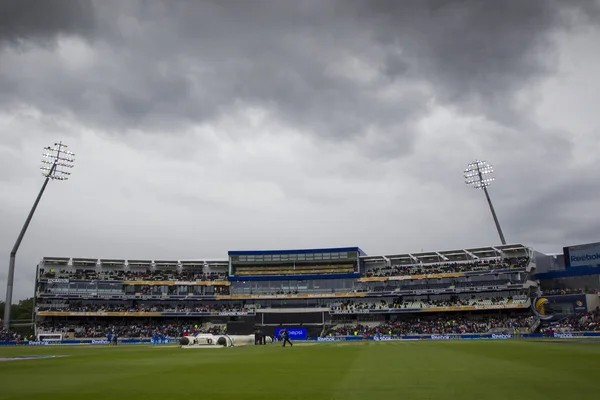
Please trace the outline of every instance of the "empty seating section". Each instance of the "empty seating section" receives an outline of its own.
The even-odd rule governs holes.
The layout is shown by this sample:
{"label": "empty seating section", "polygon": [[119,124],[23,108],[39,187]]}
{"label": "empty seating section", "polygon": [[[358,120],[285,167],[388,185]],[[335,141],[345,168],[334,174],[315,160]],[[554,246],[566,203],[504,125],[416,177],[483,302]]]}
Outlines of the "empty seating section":
{"label": "empty seating section", "polygon": [[480,260],[469,262],[454,262],[430,264],[407,265],[373,266],[367,266],[365,273],[365,277],[383,277],[406,276],[415,276],[435,274],[478,272],[493,270],[499,270],[525,268],[529,264],[529,260],[526,256],[509,260],[497,258],[493,259]]}
{"label": "empty seating section", "polygon": [[345,274],[354,272],[354,266],[350,264],[338,265],[306,265],[284,266],[252,266],[236,267],[235,272],[235,276],[267,276],[290,275],[332,274]]}

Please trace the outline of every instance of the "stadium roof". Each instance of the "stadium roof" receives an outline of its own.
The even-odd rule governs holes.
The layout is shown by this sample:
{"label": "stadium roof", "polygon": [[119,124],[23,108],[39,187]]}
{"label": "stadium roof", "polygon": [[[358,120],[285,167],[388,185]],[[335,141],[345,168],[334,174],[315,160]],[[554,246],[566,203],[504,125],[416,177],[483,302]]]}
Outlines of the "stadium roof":
{"label": "stadium roof", "polygon": [[44,264],[49,265],[67,265],[71,259],[67,257],[44,257],[43,260],[42,260]]}
{"label": "stadium roof", "polygon": [[150,260],[128,260],[128,265],[131,267],[148,268],[152,266],[152,261]]}
{"label": "stadium roof", "polygon": [[176,260],[154,260],[155,265],[178,265],[180,261]]}
{"label": "stadium roof", "polygon": [[505,256],[515,256],[527,253],[529,247],[519,244],[507,245],[451,250],[399,254],[375,256],[364,256],[360,259],[367,263],[388,261],[395,265],[408,265],[422,263],[455,262]]}
{"label": "stadium roof", "polygon": [[[363,262],[370,263],[390,262],[395,265],[407,265],[423,263],[446,262],[454,262],[504,256],[511,257],[527,254],[531,249],[521,244],[505,245],[451,250],[409,253],[403,253],[391,255],[382,255],[368,256],[358,247],[321,248],[313,249],[278,250],[263,250],[229,251],[228,255],[257,255],[326,253],[349,252],[357,252]],[[204,266],[215,267],[228,267],[228,260],[139,260],[80,258],[58,257],[43,257],[42,263],[49,266],[53,265],[94,266],[99,263],[105,266],[122,266],[126,263],[131,267],[150,267],[154,264],[158,267],[181,265],[185,268]]]}
{"label": "stadium roof", "polygon": [[125,260],[123,259],[100,259],[100,263],[104,266],[124,266],[125,264]]}
{"label": "stadium roof", "polygon": [[72,258],[72,264],[76,266],[78,265],[81,266],[87,266],[96,265],[98,261],[98,259],[90,258]]}
{"label": "stadium roof", "polygon": [[289,254],[305,254],[326,253],[349,252],[358,252],[360,256],[367,256],[359,247],[342,247],[340,248],[330,248],[308,249],[284,250],[258,250],[236,251],[229,251],[228,254],[229,256],[236,255],[266,255]]}
{"label": "stadium roof", "polygon": [[226,260],[183,260],[179,262],[185,269],[185,267],[216,266],[228,266],[230,261]]}

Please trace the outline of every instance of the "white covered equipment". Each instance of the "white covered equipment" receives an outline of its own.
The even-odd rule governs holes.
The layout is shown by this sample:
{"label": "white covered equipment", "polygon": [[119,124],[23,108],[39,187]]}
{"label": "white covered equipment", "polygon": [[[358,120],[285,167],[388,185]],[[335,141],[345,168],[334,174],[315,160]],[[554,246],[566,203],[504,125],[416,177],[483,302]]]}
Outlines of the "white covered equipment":
{"label": "white covered equipment", "polygon": [[[181,348],[220,348],[237,346],[254,345],[256,338],[254,334],[246,335],[223,335],[203,334],[199,334],[195,336],[189,336],[183,337],[180,341]],[[271,343],[272,339],[267,336],[266,339],[266,343]]]}

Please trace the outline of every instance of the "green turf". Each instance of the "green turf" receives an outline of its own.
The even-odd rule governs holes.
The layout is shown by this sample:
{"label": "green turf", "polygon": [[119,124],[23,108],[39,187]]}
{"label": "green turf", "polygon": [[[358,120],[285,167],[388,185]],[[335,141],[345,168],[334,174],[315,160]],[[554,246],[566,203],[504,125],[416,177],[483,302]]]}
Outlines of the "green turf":
{"label": "green turf", "polygon": [[278,345],[240,347],[228,349],[187,350],[171,347],[130,346],[50,347],[0,347],[0,357],[23,355],[69,355],[64,358],[0,362],[0,399],[58,399],[62,400],[121,399],[233,400],[256,399],[344,399],[491,399],[564,400],[597,398],[600,388],[598,377],[600,354],[600,343],[565,343],[514,341],[426,341],[412,342],[329,343],[282,348]]}

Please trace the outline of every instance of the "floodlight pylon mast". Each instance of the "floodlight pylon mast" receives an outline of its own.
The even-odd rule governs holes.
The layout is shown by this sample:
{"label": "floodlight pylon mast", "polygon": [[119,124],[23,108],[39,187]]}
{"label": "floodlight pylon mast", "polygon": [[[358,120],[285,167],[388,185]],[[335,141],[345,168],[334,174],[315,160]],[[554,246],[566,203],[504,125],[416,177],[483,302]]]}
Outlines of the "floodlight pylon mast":
{"label": "floodlight pylon mast", "polygon": [[[506,245],[506,241],[497,215],[487,188],[494,179],[491,175],[493,173],[493,167],[485,161],[476,160],[468,165],[464,175],[466,184],[478,189],[482,189],[483,190],[495,224],[502,245]],[[483,176],[489,174],[490,176],[487,178]]]}
{"label": "floodlight pylon mast", "polygon": [[55,144],[54,147],[46,147],[47,153],[43,154],[42,164],[50,165],[50,167],[44,166],[40,168],[44,175],[45,179],[36,199],[13,247],[10,254],[9,268],[7,280],[7,288],[3,324],[3,328],[6,330],[10,329],[12,297],[14,282],[14,274],[17,252],[41,199],[49,181],[52,180],[67,180],[70,173],[59,167],[72,168],[74,160],[72,157],[75,154],[65,149],[68,147],[60,142]]}
{"label": "floodlight pylon mast", "polygon": [[487,189],[487,187],[484,187],[483,190],[485,194],[489,207],[495,223],[497,231],[501,241],[502,245],[506,245],[506,241],[500,224],[494,207]]}

